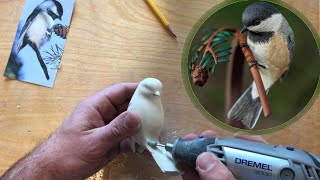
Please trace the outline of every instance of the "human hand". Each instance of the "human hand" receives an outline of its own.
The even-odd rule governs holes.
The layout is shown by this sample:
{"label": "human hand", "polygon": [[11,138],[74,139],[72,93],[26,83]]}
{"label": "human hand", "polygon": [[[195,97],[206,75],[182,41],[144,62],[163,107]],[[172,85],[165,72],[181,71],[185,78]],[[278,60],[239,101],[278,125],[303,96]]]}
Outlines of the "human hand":
{"label": "human hand", "polygon": [[[231,172],[228,169],[214,154],[209,152],[206,152],[199,155],[196,162],[196,166],[195,171],[193,168],[189,167],[185,167],[186,170],[182,177],[183,177],[184,180],[194,180],[198,179],[207,180],[233,180],[235,179]],[[259,136],[255,136],[239,134],[237,134],[239,133],[235,134],[235,138],[237,138],[249,140],[258,142],[267,143],[263,138]],[[200,136],[203,136],[207,138],[214,138],[218,137],[218,133],[214,131],[208,130],[203,132]],[[184,137],[184,139],[191,140],[196,139],[198,136],[194,134],[189,134]]]}
{"label": "human hand", "polygon": [[83,179],[95,173],[113,159],[119,152],[128,150],[130,148],[128,138],[138,132],[140,125],[140,119],[135,113],[126,111],[129,102],[139,83],[128,83],[115,85],[105,89],[89,97],[83,101],[55,132],[51,135],[47,141],[42,144],[8,171],[4,176],[10,177],[14,179],[20,179],[16,175],[20,174],[27,179]]}

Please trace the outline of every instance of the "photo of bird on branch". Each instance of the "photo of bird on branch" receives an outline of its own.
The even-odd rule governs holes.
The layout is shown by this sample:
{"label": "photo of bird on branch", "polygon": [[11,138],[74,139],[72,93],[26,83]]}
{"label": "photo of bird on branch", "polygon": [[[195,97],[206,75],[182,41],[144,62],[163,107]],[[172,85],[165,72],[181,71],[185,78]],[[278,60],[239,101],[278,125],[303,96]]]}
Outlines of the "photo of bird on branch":
{"label": "photo of bird on branch", "polygon": [[[57,57],[61,57],[58,59],[59,65],[61,59],[65,41],[69,30],[69,25],[61,25],[70,23],[73,7],[73,2],[61,2],[57,0],[39,0],[35,1],[27,1],[25,10],[20,21],[12,50],[7,67],[5,72],[5,76],[15,79],[51,87],[53,84],[56,73],[56,70],[50,73],[50,69],[46,66],[52,62],[45,62],[45,59],[55,59],[57,62]],[[51,46],[60,47],[59,51],[57,51],[62,53],[54,56],[56,57],[47,57],[49,55],[47,52],[52,49]],[[42,71],[41,75],[39,71],[40,67]],[[47,55],[45,58],[44,55]]]}
{"label": "photo of bird on branch", "polygon": [[[201,110],[208,117],[212,119],[217,119],[232,127],[249,130],[266,129],[278,126],[292,119],[299,111],[305,107],[308,102],[306,99],[302,101],[294,94],[296,102],[293,104],[286,103],[286,97],[281,99],[280,95],[275,99],[275,94],[282,94],[283,90],[279,91],[279,87],[283,86],[292,87],[293,77],[298,76],[302,71],[294,71],[301,63],[300,57],[304,49],[296,50],[297,44],[300,48],[307,33],[303,37],[294,31],[301,31],[301,25],[297,27],[298,21],[293,21],[294,18],[300,18],[291,12],[287,12],[282,6],[268,2],[255,1],[257,2],[240,2],[224,7],[220,7],[220,12],[216,10],[214,15],[203,18],[204,24],[196,31],[197,35],[192,37],[191,42],[186,42],[186,45],[190,46],[188,58],[187,72],[193,96],[201,105]],[[315,78],[319,74],[319,70],[315,70],[314,67],[310,67],[316,74],[312,77],[306,77],[310,78],[308,90],[301,89],[298,93],[303,93],[307,95],[311,98],[317,85]],[[312,63],[319,64],[319,54],[315,55],[318,49],[313,38],[313,59]],[[289,107],[282,112],[279,108],[275,109],[278,103]],[[230,26],[229,21],[240,26]],[[223,91],[221,85],[226,86]],[[309,33],[309,37],[312,37],[312,33]],[[243,62],[247,62],[245,67]],[[224,101],[220,98],[224,96]],[[305,24],[304,28],[308,29]],[[289,18],[290,22],[286,19]]]}

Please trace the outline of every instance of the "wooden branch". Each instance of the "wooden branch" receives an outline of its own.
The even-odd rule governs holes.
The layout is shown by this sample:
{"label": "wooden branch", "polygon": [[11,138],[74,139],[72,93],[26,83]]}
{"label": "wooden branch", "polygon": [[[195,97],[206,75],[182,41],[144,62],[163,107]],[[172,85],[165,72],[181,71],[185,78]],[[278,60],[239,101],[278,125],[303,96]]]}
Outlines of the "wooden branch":
{"label": "wooden branch", "polygon": [[251,50],[247,44],[247,39],[245,35],[243,34],[238,30],[235,32],[235,36],[238,38],[240,46],[250,68],[250,70],[254,80],[257,87],[258,92],[261,104],[263,109],[264,115],[266,117],[271,113],[269,104],[268,100],[261,76],[259,70],[258,64],[255,60],[253,54]]}
{"label": "wooden branch", "polygon": [[215,52],[210,48],[209,48],[205,50],[205,53],[209,51],[211,54],[215,62],[215,64],[218,64],[218,58]]}

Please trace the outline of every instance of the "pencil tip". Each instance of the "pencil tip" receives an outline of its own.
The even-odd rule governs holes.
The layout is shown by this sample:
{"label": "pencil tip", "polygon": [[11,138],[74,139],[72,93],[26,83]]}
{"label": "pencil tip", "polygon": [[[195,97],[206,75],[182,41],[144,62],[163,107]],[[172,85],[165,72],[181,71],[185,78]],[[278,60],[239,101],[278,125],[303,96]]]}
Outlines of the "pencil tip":
{"label": "pencil tip", "polygon": [[177,37],[170,25],[167,26],[167,27],[169,31],[174,38],[178,38]]}

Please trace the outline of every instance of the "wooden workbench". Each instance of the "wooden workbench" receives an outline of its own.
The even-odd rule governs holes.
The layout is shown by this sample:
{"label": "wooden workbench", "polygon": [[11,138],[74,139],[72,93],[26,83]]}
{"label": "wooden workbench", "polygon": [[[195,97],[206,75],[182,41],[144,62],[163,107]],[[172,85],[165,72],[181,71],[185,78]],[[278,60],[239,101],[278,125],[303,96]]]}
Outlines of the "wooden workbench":
{"label": "wooden workbench", "polygon": [[[76,3],[70,32],[62,62],[62,67],[58,74],[54,88],[51,89],[0,77],[0,174],[4,173],[7,168],[42,141],[59,126],[64,119],[75,107],[85,97],[109,85],[122,82],[133,82],[141,80],[146,77],[157,77],[163,82],[164,86],[163,100],[165,113],[167,136],[175,136],[184,135],[191,132],[198,133],[209,128],[219,131],[223,137],[233,135],[216,127],[202,116],[193,105],[188,97],[182,82],[180,66],[182,51],[185,39],[192,27],[203,13],[221,1],[217,0],[204,0],[200,1],[188,0],[179,1],[175,0],[157,0],[156,2],[171,22],[178,37],[177,41],[171,38],[162,27],[143,0],[90,0],[76,1]],[[296,146],[320,155],[320,99],[318,99],[309,112],[304,115],[302,119],[290,127],[275,133],[263,136],[271,143]],[[110,179],[141,179],[164,178],[153,161],[146,161],[145,157],[128,154],[119,156],[114,162],[109,164],[99,176]],[[0,73],[4,72],[25,0],[0,0]],[[319,0],[285,0],[305,14],[319,32]]]}

